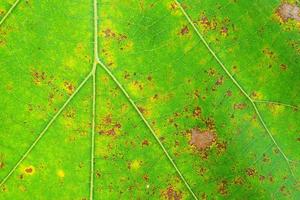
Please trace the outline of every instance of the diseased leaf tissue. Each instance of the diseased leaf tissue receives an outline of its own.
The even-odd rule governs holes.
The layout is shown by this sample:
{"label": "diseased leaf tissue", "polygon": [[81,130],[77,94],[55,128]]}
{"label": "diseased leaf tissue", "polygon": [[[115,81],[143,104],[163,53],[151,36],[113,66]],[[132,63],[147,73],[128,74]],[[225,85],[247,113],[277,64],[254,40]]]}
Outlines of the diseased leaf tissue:
{"label": "diseased leaf tissue", "polygon": [[212,0],[208,1],[186,0],[106,0],[72,1],[0,0],[0,7],[0,169],[0,200],[59,199],[175,199],[300,199],[300,109],[300,3],[296,0]]}

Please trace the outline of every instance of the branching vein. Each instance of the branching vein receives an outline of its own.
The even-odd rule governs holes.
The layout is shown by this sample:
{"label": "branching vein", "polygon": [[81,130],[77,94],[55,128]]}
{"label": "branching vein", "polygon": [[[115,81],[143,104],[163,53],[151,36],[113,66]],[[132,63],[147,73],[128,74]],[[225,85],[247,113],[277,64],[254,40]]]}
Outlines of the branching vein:
{"label": "branching vein", "polygon": [[277,142],[268,128],[263,118],[262,117],[260,112],[257,107],[256,103],[248,94],[238,82],[231,74],[228,70],[223,63],[212,49],[206,40],[200,32],[193,22],[191,18],[187,13],[181,4],[178,0],[174,0],[189,23],[193,28],[197,35],[211,54],[232,81],[239,89],[243,94],[250,102],[254,109],[259,119],[259,120],[272,141],[283,157],[287,163],[290,171],[294,178],[294,174],[290,164],[291,161],[286,155]]}
{"label": "branching vein", "polygon": [[172,158],[158,137],[155,133],[153,129],[150,125],[149,123],[138,108],[136,104],[125,89],[117,79],[112,73],[105,65],[102,61],[98,60],[100,65],[107,73],[113,80],[115,83],[126,97],[137,113],[150,131],[168,159],[169,160],[176,171],[192,196],[194,199],[198,200],[197,196],[196,196],[188,183]]}
{"label": "branching vein", "polygon": [[92,75],[92,73],[89,73],[80,84],[73,94],[70,96],[58,111],[50,120],[42,131],[34,141],[20,159],[9,172],[2,180],[0,184],[0,187],[8,180],[18,167],[27,157],[34,148],[42,138],[50,127],[64,110],[71,101],[82,88]]}

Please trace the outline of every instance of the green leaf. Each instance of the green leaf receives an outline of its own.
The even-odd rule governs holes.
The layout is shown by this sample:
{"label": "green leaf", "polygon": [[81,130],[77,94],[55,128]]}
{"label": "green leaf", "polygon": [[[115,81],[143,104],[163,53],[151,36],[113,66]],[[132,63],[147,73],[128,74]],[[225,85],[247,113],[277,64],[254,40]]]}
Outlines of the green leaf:
{"label": "green leaf", "polygon": [[257,0],[253,1],[225,0],[198,1],[194,0],[125,0],[62,1],[4,0],[0,2],[0,74],[3,82],[0,86],[0,199],[185,199],[300,199],[300,193],[300,112],[300,67],[300,36],[299,3],[295,1],[273,1]]}

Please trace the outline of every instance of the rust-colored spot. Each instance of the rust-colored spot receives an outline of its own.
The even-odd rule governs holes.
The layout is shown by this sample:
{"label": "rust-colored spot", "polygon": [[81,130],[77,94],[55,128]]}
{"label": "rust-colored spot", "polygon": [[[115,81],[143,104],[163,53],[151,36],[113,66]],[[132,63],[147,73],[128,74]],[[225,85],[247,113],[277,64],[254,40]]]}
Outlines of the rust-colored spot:
{"label": "rust-colored spot", "polygon": [[256,174],[256,170],[253,168],[250,168],[246,169],[246,172],[248,176],[255,176]]}
{"label": "rust-colored spot", "polygon": [[145,140],[142,142],[142,146],[148,146],[149,145],[149,141],[147,140]]}
{"label": "rust-colored spot", "polygon": [[181,36],[182,35],[185,35],[189,33],[189,29],[188,26],[184,26],[180,31]]}
{"label": "rust-colored spot", "polygon": [[228,184],[226,180],[222,180],[219,184],[218,187],[218,192],[222,195],[227,195],[228,193],[228,188],[227,190]]}
{"label": "rust-colored spot", "polygon": [[248,106],[244,103],[236,103],[238,104],[234,104],[234,109],[242,110]]}
{"label": "rust-colored spot", "polygon": [[228,28],[226,27],[222,27],[220,31],[221,35],[224,36],[228,36]]}
{"label": "rust-colored spot", "polygon": [[181,200],[182,198],[182,192],[180,191],[175,190],[173,186],[169,186],[162,194],[165,199],[170,200]]}
{"label": "rust-colored spot", "polygon": [[200,107],[196,107],[194,110],[193,115],[195,117],[200,117],[202,112]]}
{"label": "rust-colored spot", "polygon": [[69,82],[65,81],[64,83],[65,89],[66,87],[67,92],[69,95],[73,93],[75,89],[74,85]]}
{"label": "rust-colored spot", "polygon": [[3,169],[5,165],[4,162],[0,162],[0,169]]}
{"label": "rust-colored spot", "polygon": [[209,130],[201,131],[197,128],[193,128],[195,129],[192,129],[192,133],[191,137],[190,144],[195,146],[197,149],[202,150],[203,150],[210,147],[216,140],[216,135],[213,131]]}
{"label": "rust-colored spot", "polygon": [[280,18],[283,22],[286,22],[290,19],[296,20],[296,21],[300,22],[300,9],[297,5],[288,3],[284,3],[280,5],[276,12],[276,13]]}
{"label": "rust-colored spot", "polygon": [[25,172],[29,174],[31,174],[33,171],[32,167],[27,167],[29,168],[25,168]]}

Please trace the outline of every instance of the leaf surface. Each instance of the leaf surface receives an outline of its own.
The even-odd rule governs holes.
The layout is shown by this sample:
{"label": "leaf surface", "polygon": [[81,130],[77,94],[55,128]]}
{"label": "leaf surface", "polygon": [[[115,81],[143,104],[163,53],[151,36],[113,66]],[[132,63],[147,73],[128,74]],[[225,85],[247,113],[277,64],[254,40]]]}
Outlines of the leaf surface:
{"label": "leaf surface", "polygon": [[300,12],[298,2],[262,1],[197,1],[193,0],[171,1],[134,0],[122,1],[111,0],[77,1],[5,1],[0,2],[0,73],[3,81],[0,87],[1,106],[0,119],[0,199],[241,199],[299,199],[300,117],[299,19],[292,13]]}

